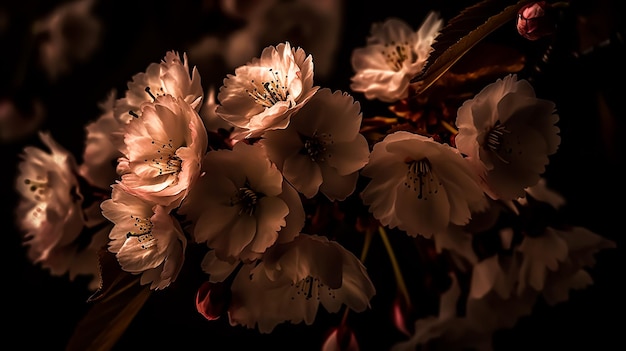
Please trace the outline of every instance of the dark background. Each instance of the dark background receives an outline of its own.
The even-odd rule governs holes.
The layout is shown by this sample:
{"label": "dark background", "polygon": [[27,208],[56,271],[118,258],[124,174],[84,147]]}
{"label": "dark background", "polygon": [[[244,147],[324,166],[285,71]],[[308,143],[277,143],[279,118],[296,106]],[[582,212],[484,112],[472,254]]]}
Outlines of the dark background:
{"label": "dark background", "polygon": [[[532,73],[538,96],[555,101],[559,109],[562,141],[545,174],[551,186],[567,198],[565,214],[572,224],[583,226],[617,243],[618,249],[602,251],[597,257],[597,265],[590,272],[596,283],[588,289],[572,292],[568,302],[552,307],[538,304],[532,316],[522,318],[514,329],[495,333],[494,344],[496,350],[561,349],[619,350],[624,348],[624,223],[624,183],[623,176],[624,154],[621,139],[625,118],[624,17],[623,5],[616,1],[572,1],[578,15],[562,22],[568,33],[556,38],[549,60],[538,63],[542,74]],[[33,98],[42,99],[48,112],[41,127],[79,158],[83,148],[85,124],[99,116],[97,105],[113,87],[122,92],[131,76],[162,57],[167,50],[183,51],[205,32],[223,30],[230,25],[221,17],[202,10],[216,5],[210,1],[159,2],[149,1],[102,1],[95,9],[105,25],[105,36],[98,50],[88,62],[75,65],[70,73],[51,83],[36,62],[36,51],[29,51],[25,43],[33,21],[49,13],[59,1],[4,1],[0,5],[3,18],[0,62],[2,77],[0,96],[13,99],[27,112]],[[14,210],[17,200],[13,187],[19,153],[25,145],[39,144],[35,133],[17,141],[0,145],[4,162],[1,174],[0,198],[6,204],[1,211],[4,237],[3,320],[3,341],[13,349],[63,350],[76,324],[87,310],[85,281],[70,282],[64,277],[54,277],[27,261],[19,233],[14,224]],[[300,325],[279,325],[271,335],[261,335],[251,330],[229,326],[226,320],[207,322],[196,312],[193,299],[182,284],[154,293],[114,349],[232,349],[267,348],[275,350],[317,350],[327,330],[323,320],[337,321],[337,317],[320,312],[320,322],[308,327]],[[316,80],[316,84],[348,91],[352,70],[349,59],[352,49],[364,45],[371,23],[392,16],[403,18],[416,29],[429,9],[439,10],[443,18],[450,18],[471,1],[410,1],[388,0],[375,4],[359,1],[347,1],[344,5],[341,39],[333,74],[325,80]],[[389,325],[386,305],[390,297],[384,286],[393,284],[384,251],[377,245],[369,257],[376,265],[366,264],[379,293],[372,301],[374,309],[352,317],[362,350],[384,350],[404,337]],[[493,35],[527,51],[531,63],[539,60],[547,45],[545,41],[530,43],[517,36],[513,25]],[[218,84],[228,71],[220,67],[211,72],[203,72],[203,85],[212,80]],[[358,94],[353,94],[362,104],[365,115],[378,108]],[[21,80],[14,79],[19,67],[27,67]],[[591,47],[591,52],[575,57],[572,52]],[[606,39],[613,39],[606,46],[601,43]]]}

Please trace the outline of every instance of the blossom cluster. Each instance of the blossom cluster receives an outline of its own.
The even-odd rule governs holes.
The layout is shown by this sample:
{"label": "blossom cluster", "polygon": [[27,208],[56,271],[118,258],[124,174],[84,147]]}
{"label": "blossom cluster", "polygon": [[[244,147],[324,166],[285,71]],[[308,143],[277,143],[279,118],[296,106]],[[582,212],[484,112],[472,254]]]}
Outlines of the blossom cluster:
{"label": "blossom cluster", "polygon": [[[361,313],[370,309],[379,288],[366,267],[367,246],[376,232],[388,244],[388,234],[403,236],[423,248],[414,260],[420,264],[439,265],[448,284],[433,289],[440,291],[438,314],[414,316],[411,297],[396,261],[393,267],[400,299],[394,302],[394,325],[407,337],[393,346],[393,350],[414,350],[419,344],[450,349],[489,349],[494,331],[512,327],[521,316],[529,314],[540,297],[551,305],[568,299],[569,290],[583,288],[594,282],[586,269],[594,265],[594,253],[616,244],[586,228],[553,220],[566,199],[548,186],[543,174],[561,142],[558,105],[537,95],[530,81],[514,71],[498,72],[495,78],[469,95],[422,93],[424,81],[415,79],[432,64],[435,43],[445,29],[445,19],[431,10],[417,29],[398,17],[373,24],[363,46],[352,50],[350,92],[316,84],[317,60],[305,47],[280,39],[252,54],[226,50],[233,68],[218,87],[205,85],[200,70],[187,52],[171,50],[128,79],[126,91],[111,90],[100,106],[100,116],[85,127],[86,135],[81,163],[48,132],[38,134],[47,151],[30,145],[23,150],[15,186],[20,195],[17,223],[23,233],[29,259],[58,276],[89,276],[89,289],[100,295],[117,288],[101,264],[104,256],[114,256],[120,274],[128,274],[149,291],[165,290],[176,284],[185,266],[199,263],[205,281],[190,294],[198,313],[210,321],[226,317],[230,323],[270,334],[281,323],[313,325],[321,307],[330,313]],[[359,349],[358,340],[344,317],[321,347],[325,350]],[[529,19],[547,6],[543,1],[538,8],[520,7],[517,30],[532,41],[553,32],[528,29]],[[369,116],[356,96],[386,105],[392,116]],[[361,254],[345,246],[347,231],[359,234],[365,243]],[[444,74],[433,89],[450,89],[456,76]],[[227,2],[229,9],[246,19],[252,13]],[[253,21],[240,35],[256,33]],[[394,249],[387,244],[390,259],[395,262]]]}

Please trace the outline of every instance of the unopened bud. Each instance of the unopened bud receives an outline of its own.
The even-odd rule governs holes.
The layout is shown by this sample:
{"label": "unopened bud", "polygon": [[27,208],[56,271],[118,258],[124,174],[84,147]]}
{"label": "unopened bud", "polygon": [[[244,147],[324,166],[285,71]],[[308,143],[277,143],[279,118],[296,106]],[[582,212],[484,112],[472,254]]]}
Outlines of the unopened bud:
{"label": "unopened bud", "polygon": [[343,324],[333,329],[327,337],[322,347],[322,351],[359,351],[359,346],[354,333],[347,325]]}
{"label": "unopened bud", "polygon": [[209,320],[215,320],[226,313],[230,304],[231,292],[228,286],[223,283],[212,283],[207,281],[201,285],[196,294],[196,307],[199,313]]}
{"label": "unopened bud", "polygon": [[545,1],[540,1],[538,2],[532,2],[524,6],[518,11],[517,20],[517,29],[519,34],[525,38],[531,40],[537,40],[554,32],[556,23],[555,16],[555,12],[551,5],[546,3]]}

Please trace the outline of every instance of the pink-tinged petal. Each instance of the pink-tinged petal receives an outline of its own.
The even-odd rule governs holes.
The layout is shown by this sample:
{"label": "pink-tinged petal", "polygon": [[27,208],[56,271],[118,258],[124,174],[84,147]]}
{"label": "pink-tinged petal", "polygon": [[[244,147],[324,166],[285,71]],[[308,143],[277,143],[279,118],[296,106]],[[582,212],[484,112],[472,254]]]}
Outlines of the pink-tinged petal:
{"label": "pink-tinged petal", "polygon": [[548,271],[556,271],[559,267],[560,262],[563,262],[568,256],[568,248],[567,244],[557,233],[552,230],[546,230],[541,237],[536,237],[525,236],[523,242],[515,249],[523,253],[522,263],[520,267],[520,273],[518,289],[518,294],[521,294],[528,285],[538,291],[542,291],[547,275]]}
{"label": "pink-tinged petal", "polygon": [[269,247],[275,243],[278,237],[278,233],[286,224],[285,217],[289,214],[289,209],[283,200],[277,197],[264,197],[259,200],[256,214],[258,221],[254,238],[250,243],[249,249],[253,252],[262,253]]}
{"label": "pink-tinged petal", "polygon": [[214,283],[218,282],[222,282],[230,276],[238,266],[239,262],[234,260],[230,261],[225,261],[218,258],[214,250],[212,250],[206,253],[201,263],[202,270],[210,276],[209,281]]}
{"label": "pink-tinged petal", "polygon": [[470,297],[476,299],[481,299],[495,286],[498,275],[502,274],[497,258],[497,256],[493,256],[477,263],[474,267],[472,273],[470,292]]}
{"label": "pink-tinged petal", "polygon": [[285,218],[285,226],[280,230],[279,235],[276,241],[278,243],[285,243],[293,240],[297,236],[299,235],[305,223],[306,216],[299,193],[287,182],[283,182],[282,192],[278,197],[283,200],[289,209],[289,213]]}
{"label": "pink-tinged petal", "polygon": [[234,211],[230,210],[232,221],[225,226],[223,231],[213,233],[213,237],[207,240],[207,246],[215,248],[215,249],[220,257],[238,257],[241,253],[254,239],[256,234],[261,234],[257,232],[257,218],[246,214],[239,214],[239,212],[233,216]]}
{"label": "pink-tinged petal", "polygon": [[470,264],[474,265],[479,261],[472,245],[473,238],[471,234],[463,230],[462,226],[451,225],[444,231],[439,232],[433,237],[437,253],[441,253],[445,250],[447,250],[466,259]]}
{"label": "pink-tinged petal", "polygon": [[377,44],[379,45],[371,45],[366,47],[353,49],[351,59],[351,63],[354,70],[357,71],[353,80],[353,84],[365,86],[366,81],[356,78],[357,75],[364,74],[364,71],[371,72],[376,71],[381,73],[379,74],[394,74],[396,72],[390,71],[385,57],[382,53],[384,50],[384,45]]}
{"label": "pink-tinged petal", "polygon": [[200,107],[203,97],[203,93],[200,76],[196,67],[194,66],[190,75],[186,52],[182,56],[174,51],[168,51],[160,63],[152,63],[148,65],[145,71],[135,74],[128,83],[128,89],[125,93],[124,97],[117,100],[114,109],[115,118],[122,122],[127,123],[134,118],[131,114],[142,115],[141,105],[145,103],[151,103],[157,98],[166,95],[170,95],[177,99],[181,99],[197,111]]}
{"label": "pink-tinged petal", "polygon": [[308,157],[305,155],[297,155],[286,160],[283,167],[283,176],[300,192],[308,198],[311,198],[317,194],[319,187],[323,182],[322,173],[319,166]]}
{"label": "pink-tinged petal", "polygon": [[[450,205],[446,188],[442,187],[432,191],[425,189],[421,190],[417,188],[406,188],[403,184],[399,184],[396,189],[398,205],[395,208],[397,213],[396,218],[388,224],[393,227],[397,226],[401,229],[406,231],[408,235],[415,237],[419,234],[426,237],[430,237],[434,234],[446,229],[450,220]],[[433,181],[435,183],[439,180],[435,177]]]}
{"label": "pink-tinged petal", "polygon": [[359,134],[350,142],[338,143],[331,148],[330,154],[332,155],[327,161],[328,165],[336,169],[339,174],[346,175],[360,170],[368,163],[370,154],[369,147],[366,139],[363,135]]}
{"label": "pink-tinged petal", "polygon": [[359,175],[357,172],[345,175],[339,175],[336,170],[329,167],[322,167],[321,169],[324,182],[320,185],[320,190],[330,201],[343,201],[354,192]]}
{"label": "pink-tinged petal", "polygon": [[277,130],[269,131],[264,134],[264,138],[259,142],[265,149],[270,160],[277,165],[278,169],[283,170],[285,161],[286,160],[293,157],[299,157],[300,150],[304,147],[303,141],[299,135],[289,130],[284,129],[282,130]]}

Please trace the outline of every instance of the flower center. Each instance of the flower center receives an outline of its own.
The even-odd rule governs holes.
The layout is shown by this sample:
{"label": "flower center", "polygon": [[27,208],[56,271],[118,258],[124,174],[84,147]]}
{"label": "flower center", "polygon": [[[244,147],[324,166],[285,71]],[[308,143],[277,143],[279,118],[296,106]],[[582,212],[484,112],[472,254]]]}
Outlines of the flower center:
{"label": "flower center", "polygon": [[167,143],[155,140],[151,141],[153,145],[157,146],[157,151],[156,149],[157,156],[149,161],[146,158],[145,162],[150,162],[151,167],[153,167],[159,170],[159,175],[170,174],[177,174],[180,172],[182,165],[182,161],[180,157],[176,155],[176,150],[172,143],[172,138]]}
{"label": "flower center", "polygon": [[500,160],[506,164],[509,164],[509,161],[505,159],[502,155],[502,153],[509,154],[511,153],[511,150],[503,150],[504,140],[505,135],[510,133],[504,125],[500,124],[500,121],[497,121],[495,125],[489,132],[486,137],[486,146],[489,150],[493,151]]}
{"label": "flower center", "polygon": [[416,55],[410,47],[409,42],[406,41],[402,44],[392,41],[391,43],[386,43],[382,53],[385,58],[387,64],[392,70],[396,71],[400,71],[402,67],[404,62],[410,57],[411,61],[416,61]]}
{"label": "flower center", "polygon": [[149,218],[138,217],[131,215],[131,219],[135,222],[134,225],[135,228],[134,231],[129,231],[126,235],[127,239],[131,237],[136,237],[136,239],[141,245],[141,249],[148,249],[156,245],[156,239],[152,234],[152,230],[153,224]]}
{"label": "flower center", "polygon": [[28,187],[28,188],[33,194],[33,198],[37,201],[44,201],[46,197],[46,191],[48,188],[46,180],[42,180],[43,177],[37,175],[37,179],[33,180],[34,179],[25,179],[24,182]]}
{"label": "flower center", "polygon": [[299,153],[303,154],[308,155],[313,162],[324,162],[327,156],[329,158],[333,155],[329,154],[326,154],[327,150],[327,146],[333,144],[332,134],[328,133],[322,133],[318,134],[316,130],[312,137],[308,137],[300,134],[300,138],[303,140],[304,146]]}
{"label": "flower center", "polygon": [[254,80],[251,80],[252,89],[246,89],[246,93],[253,98],[256,103],[265,107],[271,107],[280,101],[286,101],[289,94],[286,85],[287,79],[287,75],[284,76],[284,80],[281,79],[279,72],[275,71],[271,68],[269,68],[269,73],[270,79],[268,80],[259,82]]}
{"label": "flower center", "polygon": [[236,193],[231,197],[230,204],[232,206],[239,205],[240,209],[238,213],[240,215],[244,213],[250,216],[253,215],[258,201],[262,194],[257,194],[254,190],[250,189],[247,181],[244,186],[238,189]]}
{"label": "flower center", "polygon": [[149,85],[145,89],[146,93],[155,101],[158,96],[164,96],[165,94],[163,87],[159,87],[159,89],[157,89],[156,93],[153,93]]}
{"label": "flower center", "polygon": [[292,293],[291,300],[295,300],[295,298],[304,298],[306,301],[314,297],[318,300],[320,299],[320,291],[324,288],[328,289],[328,293],[334,300],[335,296],[334,291],[328,287],[325,286],[319,279],[309,276],[295,283],[292,282],[291,285],[294,289],[295,294]]}
{"label": "flower center", "polygon": [[432,172],[431,165],[428,159],[425,158],[418,161],[410,160],[406,161],[408,168],[404,185],[407,189],[412,190],[417,193],[418,199],[428,200],[428,194],[438,194],[438,187],[442,185],[441,183]]}

